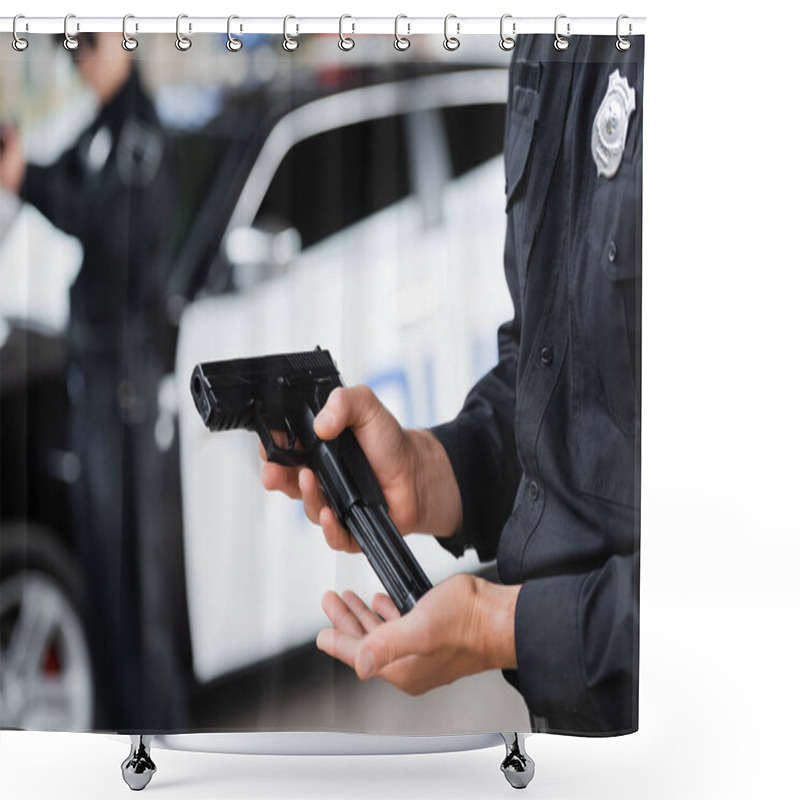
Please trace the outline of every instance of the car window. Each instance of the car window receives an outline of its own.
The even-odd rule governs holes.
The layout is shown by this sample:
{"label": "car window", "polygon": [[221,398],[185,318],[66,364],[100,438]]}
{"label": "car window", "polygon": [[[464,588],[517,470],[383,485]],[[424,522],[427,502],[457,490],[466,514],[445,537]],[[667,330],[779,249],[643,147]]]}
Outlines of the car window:
{"label": "car window", "polygon": [[449,107],[442,109],[451,162],[452,176],[457,177],[501,153],[503,149],[505,106],[498,103]]}
{"label": "car window", "polygon": [[195,220],[203,206],[220,171],[220,165],[229,147],[228,141],[220,136],[196,134],[180,136],[176,134],[169,140],[168,149],[174,184],[173,192],[174,214],[168,253],[173,258],[185,244]]}
{"label": "car window", "polygon": [[169,267],[167,290],[170,303],[177,301],[176,312],[202,287],[210,285],[209,270],[217,250],[219,238],[238,194],[240,187],[235,178],[249,143],[245,136],[231,136],[227,131],[205,130],[187,133],[175,132],[167,140],[166,161],[171,172],[172,186],[168,200],[173,216],[170,235],[165,250]]}
{"label": "car window", "polygon": [[313,136],[298,143],[286,154],[273,179],[255,218],[254,225],[261,230],[271,231],[291,226],[299,231],[304,248],[311,245],[407,196],[410,192],[409,171],[402,116],[398,115],[345,126]]}

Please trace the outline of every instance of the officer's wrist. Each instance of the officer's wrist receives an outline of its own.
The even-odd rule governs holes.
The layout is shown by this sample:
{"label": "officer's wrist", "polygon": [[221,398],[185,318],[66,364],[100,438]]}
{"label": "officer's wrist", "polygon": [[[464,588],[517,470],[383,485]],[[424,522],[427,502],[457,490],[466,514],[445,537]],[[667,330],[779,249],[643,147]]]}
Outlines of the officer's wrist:
{"label": "officer's wrist", "polygon": [[477,606],[479,617],[478,629],[480,638],[479,649],[485,661],[486,669],[517,669],[515,641],[515,613],[517,599],[522,585],[501,585],[478,579],[478,601]]}
{"label": "officer's wrist", "polygon": [[408,432],[411,439],[414,462],[414,479],[419,515],[417,530],[444,538],[452,536],[461,526],[462,510],[460,493],[452,466],[444,448],[437,438],[429,430],[412,430]]}

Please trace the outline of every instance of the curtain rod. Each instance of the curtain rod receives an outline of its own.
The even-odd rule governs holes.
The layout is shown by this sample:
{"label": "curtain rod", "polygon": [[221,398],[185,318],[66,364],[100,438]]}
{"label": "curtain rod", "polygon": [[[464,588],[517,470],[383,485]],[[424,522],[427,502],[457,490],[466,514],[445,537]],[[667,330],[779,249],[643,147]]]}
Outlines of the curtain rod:
{"label": "curtain rod", "polygon": [[[378,34],[412,36],[416,34],[443,34],[445,30],[445,17],[359,17],[347,15],[340,21],[340,17],[311,17],[290,15],[289,17],[232,17],[231,30],[237,34],[283,34],[287,25],[289,34],[295,36],[306,34]],[[65,23],[70,36],[75,36],[83,32],[123,32],[123,17],[86,17],[71,14],[67,18],[25,16],[19,15],[16,27],[17,35],[65,33]],[[557,25],[561,35],[617,34],[618,18],[582,18],[559,15]],[[500,17],[461,17],[450,15],[447,28],[449,35],[500,34]],[[556,17],[517,17],[506,15],[502,23],[504,35],[554,33]],[[174,17],[138,17],[129,15],[125,27],[127,34],[176,33],[178,19]],[[229,17],[201,17],[180,14],[180,30],[183,35],[202,33],[226,34],[229,29]],[[620,32],[623,36],[640,35],[645,33],[645,17],[623,17]],[[14,17],[0,17],[0,32],[11,33],[14,29]]]}

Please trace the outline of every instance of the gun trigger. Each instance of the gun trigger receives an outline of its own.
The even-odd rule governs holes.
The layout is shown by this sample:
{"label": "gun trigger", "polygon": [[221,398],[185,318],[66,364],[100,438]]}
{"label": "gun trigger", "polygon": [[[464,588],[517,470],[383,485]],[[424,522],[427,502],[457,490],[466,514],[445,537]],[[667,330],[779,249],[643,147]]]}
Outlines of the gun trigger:
{"label": "gun trigger", "polygon": [[296,433],[289,419],[285,417],[284,423],[288,441],[287,448],[289,451],[293,451],[297,438]]}
{"label": "gun trigger", "polygon": [[306,462],[304,451],[297,451],[293,450],[296,438],[292,430],[288,431],[289,444],[289,448],[282,448],[276,444],[268,426],[260,415],[256,415],[256,428],[266,452],[268,461],[274,463],[284,466],[304,466]]}

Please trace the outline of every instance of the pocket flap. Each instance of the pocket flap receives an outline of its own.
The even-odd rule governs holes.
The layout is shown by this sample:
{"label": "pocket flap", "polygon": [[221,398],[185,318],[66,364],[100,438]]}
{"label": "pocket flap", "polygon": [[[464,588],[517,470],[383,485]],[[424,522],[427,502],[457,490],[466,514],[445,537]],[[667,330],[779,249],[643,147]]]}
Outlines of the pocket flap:
{"label": "pocket flap", "polygon": [[513,202],[526,174],[536,130],[536,120],[538,109],[538,92],[531,88],[516,86],[512,96],[512,108],[508,118],[508,129],[505,147],[506,193],[506,211]]}

